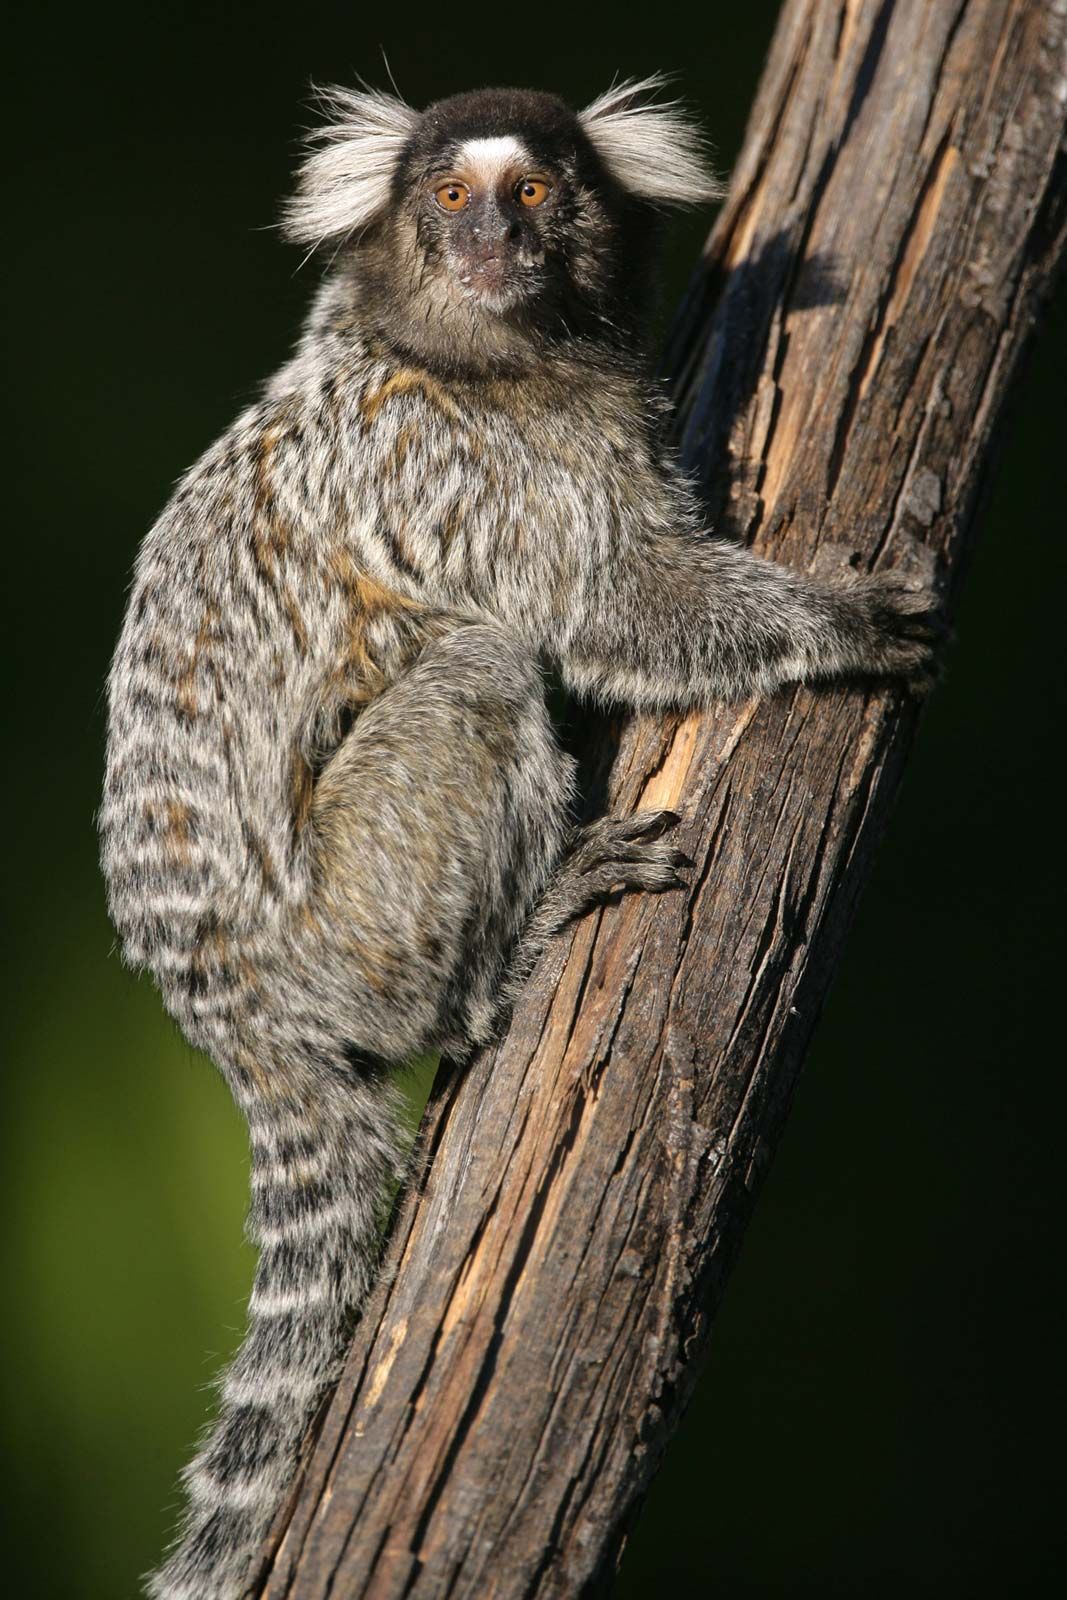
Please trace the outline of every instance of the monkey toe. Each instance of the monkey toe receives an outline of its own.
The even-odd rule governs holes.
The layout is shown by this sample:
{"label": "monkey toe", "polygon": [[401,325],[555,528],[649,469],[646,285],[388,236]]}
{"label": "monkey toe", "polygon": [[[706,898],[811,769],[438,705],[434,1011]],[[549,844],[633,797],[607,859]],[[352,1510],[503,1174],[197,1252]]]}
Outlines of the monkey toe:
{"label": "monkey toe", "polygon": [[901,575],[890,572],[874,575],[860,582],[859,586],[868,596],[871,618],[878,627],[904,637],[929,639],[933,643],[945,637],[948,627],[939,595],[928,585],[917,585]]}
{"label": "monkey toe", "polygon": [[640,861],[606,862],[597,867],[586,877],[586,886],[591,896],[599,901],[630,890],[656,893],[686,887],[686,880],[680,875],[676,865],[667,860],[645,859]]}
{"label": "monkey toe", "polygon": [[669,809],[639,811],[625,818],[615,819],[621,836],[631,839],[654,839],[676,826],[681,820],[679,814]]}
{"label": "monkey toe", "polygon": [[574,870],[588,872],[606,862],[638,861],[646,858],[652,847],[660,842],[663,835],[680,821],[679,815],[669,810],[647,810],[623,817],[607,817],[599,819],[581,830],[571,857]]}

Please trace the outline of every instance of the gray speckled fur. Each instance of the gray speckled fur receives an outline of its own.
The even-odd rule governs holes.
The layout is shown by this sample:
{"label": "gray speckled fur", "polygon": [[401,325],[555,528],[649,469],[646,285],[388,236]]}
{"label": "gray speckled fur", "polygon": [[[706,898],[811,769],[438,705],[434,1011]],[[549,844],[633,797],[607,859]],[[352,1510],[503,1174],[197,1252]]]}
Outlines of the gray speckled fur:
{"label": "gray speckled fur", "polygon": [[[573,774],[546,718],[539,661],[551,661],[574,692],[651,708],[769,692],[787,681],[858,671],[921,673],[929,654],[921,597],[884,578],[833,590],[704,534],[690,488],[657,442],[663,411],[631,354],[644,317],[644,241],[654,220],[647,202],[690,201],[712,191],[692,129],[617,92],[581,121],[550,97],[495,90],[416,112],[376,96],[340,95],[343,122],[306,166],[290,227],[335,252],[295,357],[186,476],[143,545],[110,680],[110,724],[101,838],[111,911],[129,963],[149,969],[189,1039],[216,1059],[248,1119],[253,1155],[251,1236],[261,1249],[245,1342],[223,1381],[220,1415],[186,1474],[189,1508],[181,1542],[149,1587],[155,1597],[233,1600],[248,1581],[250,1561],[291,1474],[294,1454],[370,1282],[387,1194],[404,1169],[404,1143],[386,1067],[430,1048],[462,1052],[490,1036],[501,1001],[553,928],[614,887],[666,888],[678,882],[666,815],[603,821],[576,838],[568,818]],[[456,225],[433,210],[426,183],[474,133],[515,134],[555,183],[542,215],[514,214],[505,271],[482,295],[465,280],[485,230],[508,210],[507,193]]]}

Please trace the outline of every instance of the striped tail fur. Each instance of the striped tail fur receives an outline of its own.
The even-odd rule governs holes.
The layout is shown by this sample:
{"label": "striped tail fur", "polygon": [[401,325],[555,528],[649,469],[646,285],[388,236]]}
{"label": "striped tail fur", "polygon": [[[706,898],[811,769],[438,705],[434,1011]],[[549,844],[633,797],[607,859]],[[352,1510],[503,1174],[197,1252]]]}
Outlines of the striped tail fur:
{"label": "striped tail fur", "polygon": [[252,1563],[292,1476],[298,1449],[324,1392],[337,1375],[354,1312],[368,1293],[389,1201],[402,1172],[405,1145],[395,1091],[380,1075],[356,1075],[349,1064],[349,1076],[317,1082],[314,1095],[263,1095],[251,1087],[253,1075],[241,1071],[234,1090],[249,1122],[252,1156],[252,1199],[247,1232],[261,1252],[249,1305],[247,1336],[222,1380],[220,1410],[183,1477],[189,1502],[177,1543],[162,1568],[146,1581],[152,1600],[237,1600],[253,1577]]}

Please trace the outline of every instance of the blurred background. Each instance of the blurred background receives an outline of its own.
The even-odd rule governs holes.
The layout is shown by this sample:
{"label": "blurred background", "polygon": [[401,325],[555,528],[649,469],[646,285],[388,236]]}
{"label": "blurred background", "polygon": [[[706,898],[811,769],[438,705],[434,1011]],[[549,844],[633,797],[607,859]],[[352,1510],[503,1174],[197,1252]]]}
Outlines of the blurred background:
{"label": "blurred background", "polygon": [[[269,230],[294,163],[310,79],[385,82],[380,44],[404,95],[417,104],[484,81],[525,81],[585,103],[617,74],[675,70],[730,167],[775,18],[772,0],[693,8],[371,8],[260,3],[13,7],[8,16],[6,187],[18,217],[6,251],[16,270],[3,304],[12,356],[5,465],[16,492],[6,545],[8,746],[6,1090],[2,1129],[7,1308],[4,1499],[16,1535],[5,1567],[11,1594],[125,1600],[159,1552],[176,1506],[175,1478],[206,1412],[208,1380],[237,1341],[253,1261],[241,1238],[247,1162],[242,1128],[216,1075],[176,1038],[152,990],[120,969],[105,915],[93,829],[103,755],[102,687],[134,552],[172,483],[287,353],[316,275]],[[701,1386],[630,1542],[618,1584],[621,1597],[993,1595],[1053,1593],[1063,1527],[1060,1457],[1064,1077],[1059,1029],[1062,803],[1053,768],[1063,732],[1062,609],[1067,320],[1061,295],[1032,354],[964,599],[947,681],[933,703],[718,1326]],[[674,231],[665,300],[676,301],[707,227],[695,218]]]}

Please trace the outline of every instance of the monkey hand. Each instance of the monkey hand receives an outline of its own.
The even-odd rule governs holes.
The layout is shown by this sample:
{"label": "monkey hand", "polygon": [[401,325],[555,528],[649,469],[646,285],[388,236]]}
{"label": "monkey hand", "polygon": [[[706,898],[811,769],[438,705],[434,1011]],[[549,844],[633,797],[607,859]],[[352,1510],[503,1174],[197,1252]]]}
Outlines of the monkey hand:
{"label": "monkey hand", "polygon": [[937,681],[939,649],[949,634],[939,596],[929,584],[898,572],[875,573],[852,580],[839,594],[847,598],[857,626],[855,666],[866,675],[903,678],[916,693],[924,693]]}

